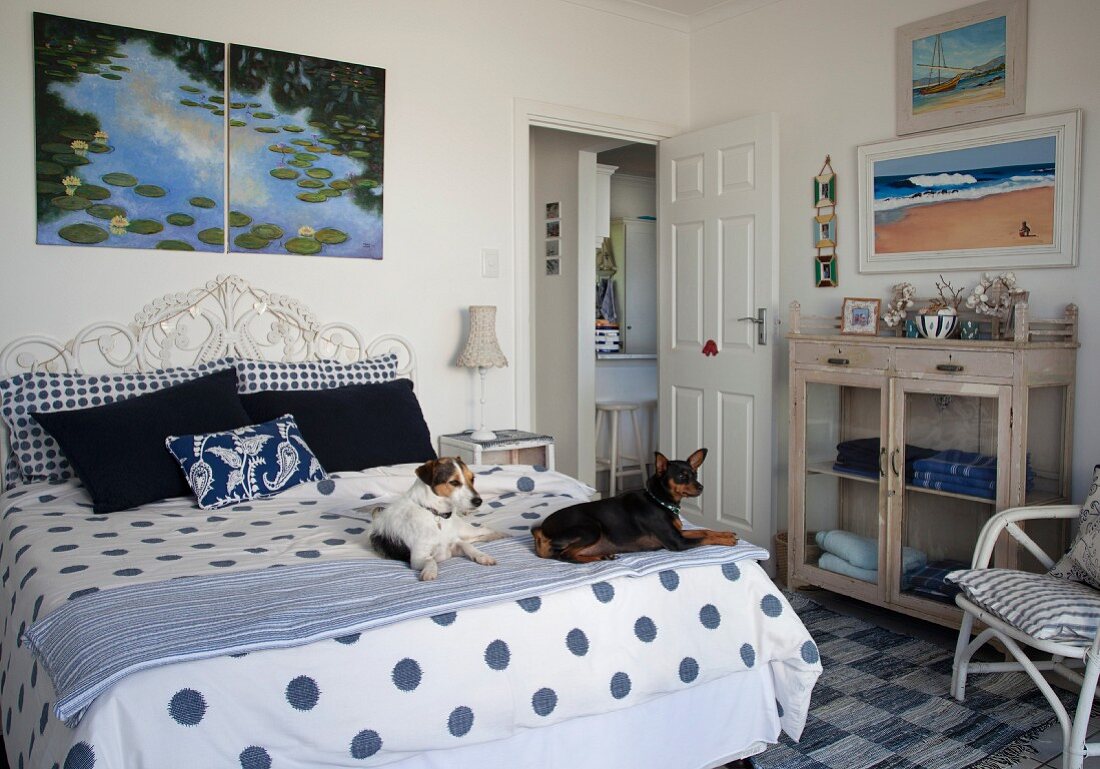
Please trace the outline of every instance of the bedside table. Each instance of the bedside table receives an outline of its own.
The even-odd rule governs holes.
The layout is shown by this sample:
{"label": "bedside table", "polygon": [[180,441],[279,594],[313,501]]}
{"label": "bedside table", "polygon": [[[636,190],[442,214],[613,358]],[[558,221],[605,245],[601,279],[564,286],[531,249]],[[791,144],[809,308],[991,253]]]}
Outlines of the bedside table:
{"label": "bedside table", "polygon": [[470,437],[470,431],[454,434],[443,435],[439,437],[439,455],[444,456],[457,456],[469,464],[516,464],[539,465],[554,471],[554,442],[551,436],[515,430],[496,430],[496,440],[478,441]]}

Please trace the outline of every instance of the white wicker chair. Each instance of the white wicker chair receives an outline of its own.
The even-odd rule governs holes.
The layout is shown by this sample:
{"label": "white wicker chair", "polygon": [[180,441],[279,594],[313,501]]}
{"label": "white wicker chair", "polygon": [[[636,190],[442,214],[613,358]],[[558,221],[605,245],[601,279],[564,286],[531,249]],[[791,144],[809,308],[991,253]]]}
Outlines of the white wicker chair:
{"label": "white wicker chair", "polygon": [[[955,601],[964,613],[953,664],[952,696],[963,702],[968,673],[1016,671],[1027,673],[1050,703],[1061,726],[1063,737],[1063,769],[1081,769],[1085,757],[1100,755],[1100,743],[1085,743],[1100,667],[1100,633],[1089,643],[1073,644],[1033,638],[959,593]],[[1044,519],[1072,519],[1079,515],[1080,507],[1071,505],[1007,509],[994,516],[985,524],[978,538],[972,564],[973,569],[988,568],[996,542],[1002,532],[1007,532],[1048,569],[1054,565],[1054,561],[1016,524],[1021,521]],[[1043,675],[1043,670],[1056,673],[1081,686],[1073,719]],[[991,639],[1000,641],[1016,661],[980,663],[970,661],[974,653]],[[1032,661],[1022,648],[1022,644],[1049,655],[1050,659]],[[975,619],[987,626],[971,641],[971,635]]]}

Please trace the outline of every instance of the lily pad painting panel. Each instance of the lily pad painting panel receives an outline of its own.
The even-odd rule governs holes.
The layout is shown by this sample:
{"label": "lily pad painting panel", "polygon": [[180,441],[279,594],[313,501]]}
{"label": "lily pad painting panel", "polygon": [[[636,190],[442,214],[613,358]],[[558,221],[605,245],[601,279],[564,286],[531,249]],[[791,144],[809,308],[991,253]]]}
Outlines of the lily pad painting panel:
{"label": "lily pad painting panel", "polygon": [[383,234],[383,165],[385,69],[235,44],[229,52],[229,209],[227,242],[231,251],[382,259]]}
{"label": "lily pad painting panel", "polygon": [[224,44],[209,41],[45,14],[34,13],[35,133],[38,244],[48,244],[223,251],[223,245],[198,238],[203,230],[222,227],[224,212]]}

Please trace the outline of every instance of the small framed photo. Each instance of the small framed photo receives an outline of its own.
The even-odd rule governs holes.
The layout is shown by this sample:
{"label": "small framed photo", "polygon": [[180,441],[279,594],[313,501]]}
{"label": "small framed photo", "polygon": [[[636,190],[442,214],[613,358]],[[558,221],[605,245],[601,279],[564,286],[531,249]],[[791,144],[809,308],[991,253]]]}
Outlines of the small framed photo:
{"label": "small framed photo", "polygon": [[838,287],[837,258],[835,254],[828,255],[820,255],[815,258],[815,285],[818,287]]}
{"label": "small framed photo", "polygon": [[561,240],[555,239],[545,241],[545,257],[559,257],[560,241]]}
{"label": "small framed photo", "polygon": [[836,186],[835,173],[817,175],[814,179],[814,206],[818,208],[831,206],[835,206],[836,202]]}
{"label": "small framed photo", "polygon": [[560,237],[560,220],[546,221],[546,227],[545,238],[556,238]]}
{"label": "small framed photo", "polygon": [[548,276],[556,276],[560,275],[560,262],[559,258],[549,258],[545,260],[545,274]]}
{"label": "small framed photo", "polygon": [[836,214],[823,214],[814,217],[813,228],[813,243],[815,248],[830,248],[836,246]]}
{"label": "small framed photo", "polygon": [[560,202],[555,201],[545,204],[545,219],[549,220],[554,219],[559,219],[560,215]]}
{"label": "small framed photo", "polygon": [[878,335],[881,300],[876,298],[854,298],[846,297],[843,301],[841,317],[841,326],[840,330],[842,334],[850,334],[874,336]]}

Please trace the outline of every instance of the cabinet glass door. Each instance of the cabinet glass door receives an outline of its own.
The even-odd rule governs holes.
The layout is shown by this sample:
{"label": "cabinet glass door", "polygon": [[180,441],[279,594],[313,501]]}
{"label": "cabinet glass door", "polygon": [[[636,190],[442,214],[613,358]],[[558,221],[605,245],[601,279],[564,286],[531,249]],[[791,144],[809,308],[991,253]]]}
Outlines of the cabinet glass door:
{"label": "cabinet glass door", "polygon": [[883,593],[879,561],[881,511],[885,492],[885,454],[882,428],[887,421],[885,379],[819,373],[801,375],[797,384],[802,390],[804,409],[801,423],[793,429],[803,429],[805,451],[801,467],[791,469],[801,480],[805,514],[800,526],[791,525],[792,533],[804,537],[801,561],[796,568],[814,571],[814,584],[829,585],[855,596],[877,597]]}
{"label": "cabinet glass door", "polygon": [[895,527],[890,541],[897,543],[888,558],[892,599],[927,613],[931,617],[954,621],[956,588],[944,579],[951,570],[969,567],[978,533],[994,512],[1007,506],[1012,475],[1009,420],[1011,411],[1010,388],[1006,386],[914,380],[897,381],[889,466],[890,527]]}

